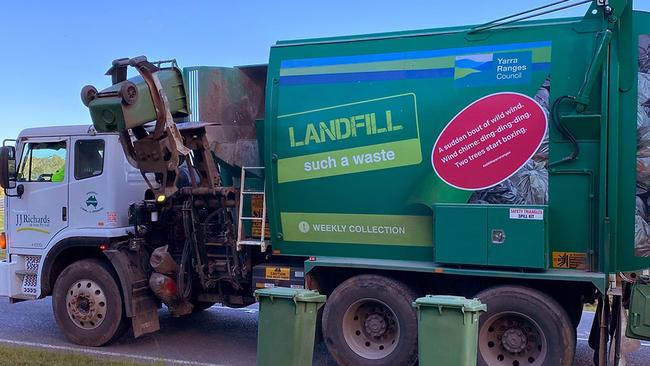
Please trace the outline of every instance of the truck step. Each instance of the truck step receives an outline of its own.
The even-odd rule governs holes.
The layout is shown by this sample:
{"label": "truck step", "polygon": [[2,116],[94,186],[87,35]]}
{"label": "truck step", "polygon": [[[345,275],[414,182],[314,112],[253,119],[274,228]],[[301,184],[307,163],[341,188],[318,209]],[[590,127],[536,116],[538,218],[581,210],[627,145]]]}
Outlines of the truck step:
{"label": "truck step", "polygon": [[12,299],[25,300],[35,300],[36,298],[36,296],[34,295],[26,294],[22,293],[24,294],[16,294],[12,296]]}
{"label": "truck step", "polygon": [[15,273],[17,275],[23,275],[21,276],[30,275],[37,275],[37,271],[35,270],[31,270],[25,269],[23,270],[16,270]]}
{"label": "truck step", "polygon": [[[236,248],[239,252],[242,246],[259,246],[262,252],[266,251],[268,244],[265,238],[265,234],[268,224],[266,223],[267,211],[265,196],[265,180],[263,187],[247,187],[246,184],[247,173],[257,172],[262,173],[266,169],[263,167],[242,167],[241,170],[239,198],[238,223],[237,230],[237,244]],[[256,213],[254,208],[250,208],[250,216],[245,216],[244,211],[245,195],[262,196],[262,213]],[[255,234],[256,224],[261,224],[261,228],[258,228],[260,232],[258,240],[246,238],[248,236],[245,232],[245,222],[252,222],[253,226],[250,231]],[[261,177],[261,175],[253,174],[256,177]]]}
{"label": "truck step", "polygon": [[38,276],[39,275],[35,274],[28,273],[23,276],[22,281],[21,290],[24,295],[29,296],[36,296],[37,294],[38,280]]}
{"label": "truck step", "polygon": [[264,191],[248,190],[244,191],[242,191],[243,194],[250,195],[264,195],[265,193]]}
{"label": "truck step", "polygon": [[238,245],[244,245],[261,246],[267,244],[267,241],[253,240],[242,240],[237,242]]}

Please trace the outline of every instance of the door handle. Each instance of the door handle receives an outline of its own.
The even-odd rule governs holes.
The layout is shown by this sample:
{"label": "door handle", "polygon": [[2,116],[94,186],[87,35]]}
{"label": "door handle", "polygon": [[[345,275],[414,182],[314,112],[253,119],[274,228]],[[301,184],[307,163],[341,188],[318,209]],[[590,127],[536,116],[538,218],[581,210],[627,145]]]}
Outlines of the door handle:
{"label": "door handle", "polygon": [[62,207],[62,221],[67,221],[67,207]]}
{"label": "door handle", "polygon": [[506,235],[504,230],[502,229],[492,229],[491,234],[492,244],[502,244],[504,243],[506,239]]}

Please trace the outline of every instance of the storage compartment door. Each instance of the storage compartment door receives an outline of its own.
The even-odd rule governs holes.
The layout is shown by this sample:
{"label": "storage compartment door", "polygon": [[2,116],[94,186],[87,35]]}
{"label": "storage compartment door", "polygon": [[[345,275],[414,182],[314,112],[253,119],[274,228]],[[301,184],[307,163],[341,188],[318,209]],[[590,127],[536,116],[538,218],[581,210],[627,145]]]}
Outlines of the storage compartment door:
{"label": "storage compartment door", "polygon": [[485,233],[487,229],[487,206],[454,205],[434,206],[434,252],[436,262],[448,264],[487,265],[487,243]]}
{"label": "storage compartment door", "polygon": [[546,207],[516,206],[512,207],[498,207],[490,206],[488,212],[488,230],[487,234],[488,240],[488,265],[495,266],[530,268],[536,268],[543,269],[547,268]]}

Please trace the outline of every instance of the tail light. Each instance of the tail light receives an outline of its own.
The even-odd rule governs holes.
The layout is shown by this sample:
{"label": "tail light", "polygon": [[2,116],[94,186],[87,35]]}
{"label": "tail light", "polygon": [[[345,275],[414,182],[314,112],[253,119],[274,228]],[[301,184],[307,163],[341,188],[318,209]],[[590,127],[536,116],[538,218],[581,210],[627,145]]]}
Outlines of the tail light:
{"label": "tail light", "polygon": [[7,233],[4,232],[0,233],[0,249],[4,250],[5,248],[6,250],[6,234]]}

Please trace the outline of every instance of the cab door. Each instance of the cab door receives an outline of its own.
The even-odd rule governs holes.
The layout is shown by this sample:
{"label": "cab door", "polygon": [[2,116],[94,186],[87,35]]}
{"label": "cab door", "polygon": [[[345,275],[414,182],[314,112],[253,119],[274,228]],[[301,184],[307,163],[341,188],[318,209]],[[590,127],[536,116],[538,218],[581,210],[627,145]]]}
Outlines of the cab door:
{"label": "cab door", "polygon": [[[52,238],[68,225],[69,138],[27,138],[19,143],[20,159],[18,167],[16,187],[8,192],[12,197],[8,197],[7,218],[8,240],[12,248],[45,248]],[[20,197],[16,195],[22,190]]]}
{"label": "cab door", "polygon": [[100,136],[84,136],[71,138],[71,173],[69,178],[70,228],[103,228],[112,224],[111,216],[106,209],[111,186],[106,178],[104,166],[105,162],[105,139]]}

